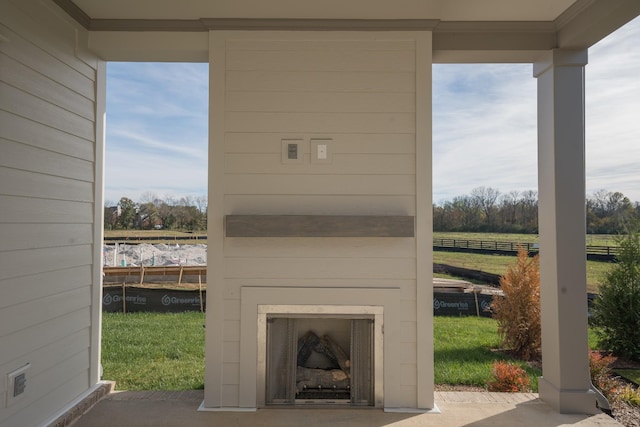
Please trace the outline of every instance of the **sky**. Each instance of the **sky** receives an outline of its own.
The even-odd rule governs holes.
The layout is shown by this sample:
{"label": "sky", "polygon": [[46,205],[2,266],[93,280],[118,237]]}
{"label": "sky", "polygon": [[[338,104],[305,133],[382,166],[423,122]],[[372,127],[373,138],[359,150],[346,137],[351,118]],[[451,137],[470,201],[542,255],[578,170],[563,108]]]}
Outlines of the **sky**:
{"label": "sky", "polygon": [[[208,65],[175,63],[113,63],[107,64],[105,201],[112,205],[124,196],[139,202],[145,195],[152,194],[164,199],[207,195],[208,85]],[[504,193],[537,189],[537,145],[536,80],[532,75],[532,64],[474,64],[456,65],[434,64],[433,72],[433,201],[439,203],[463,195],[480,186],[491,187]],[[640,47],[640,17],[590,48],[586,76],[586,159],[587,195],[600,190],[621,192],[632,200],[640,202]]]}

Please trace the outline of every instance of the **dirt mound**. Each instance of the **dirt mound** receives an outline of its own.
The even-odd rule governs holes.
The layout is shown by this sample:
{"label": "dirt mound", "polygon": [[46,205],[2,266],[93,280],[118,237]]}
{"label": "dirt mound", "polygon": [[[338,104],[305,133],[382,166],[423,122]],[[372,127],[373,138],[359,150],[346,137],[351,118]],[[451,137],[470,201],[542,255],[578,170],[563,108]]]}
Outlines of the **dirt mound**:
{"label": "dirt mound", "polygon": [[159,266],[182,265],[206,265],[207,261],[206,253],[207,249],[207,244],[186,245],[148,244],[140,244],[134,245],[121,244],[117,245],[103,245],[103,266]]}

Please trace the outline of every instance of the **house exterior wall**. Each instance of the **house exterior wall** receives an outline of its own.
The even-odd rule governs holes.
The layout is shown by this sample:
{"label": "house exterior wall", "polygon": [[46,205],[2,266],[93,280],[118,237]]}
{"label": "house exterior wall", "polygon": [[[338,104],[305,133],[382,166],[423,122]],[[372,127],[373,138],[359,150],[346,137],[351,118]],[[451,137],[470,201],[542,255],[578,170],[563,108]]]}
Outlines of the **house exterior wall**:
{"label": "house exterior wall", "polygon": [[[431,407],[428,397],[421,396],[429,377],[431,357],[419,358],[418,336],[429,339],[430,313],[431,269],[418,266],[418,251],[423,255],[420,263],[428,263],[429,244],[425,248],[419,238],[431,243],[431,174],[417,176],[417,166],[430,171],[431,133],[431,41],[429,33],[305,32],[212,32],[210,40],[211,101],[210,105],[209,214],[207,352],[205,407],[256,407],[255,378],[246,378],[246,371],[256,364],[255,356],[246,356],[240,349],[255,348],[255,336],[242,335],[242,294],[256,288],[302,290],[309,298],[307,303],[344,304],[338,297],[331,299],[331,288],[360,290],[364,304],[368,290],[387,289],[398,299],[388,303],[397,308],[398,317],[384,317],[389,339],[385,348],[385,403],[386,407]],[[225,238],[222,224],[225,214],[276,215],[403,215],[416,217],[416,238]],[[299,164],[282,162],[282,140],[301,140],[305,156]],[[311,138],[329,139],[329,163],[314,163],[310,147]]]}
{"label": "house exterior wall", "polygon": [[[99,367],[99,325],[101,226],[102,140],[96,136],[102,128],[100,120],[96,121],[97,79],[100,64],[81,48],[87,33],[55,6],[39,0],[0,1],[0,193],[0,398],[0,426],[37,425],[47,421],[97,383]],[[6,386],[5,375],[29,363],[26,393],[7,407],[5,402]]]}

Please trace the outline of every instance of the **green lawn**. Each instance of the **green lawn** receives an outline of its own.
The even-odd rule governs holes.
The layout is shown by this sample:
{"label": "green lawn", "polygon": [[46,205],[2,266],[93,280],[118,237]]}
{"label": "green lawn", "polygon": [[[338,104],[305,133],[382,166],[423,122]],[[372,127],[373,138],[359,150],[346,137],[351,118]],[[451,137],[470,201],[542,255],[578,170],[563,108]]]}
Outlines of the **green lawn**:
{"label": "green lawn", "polygon": [[[504,274],[508,266],[514,264],[516,259],[514,256],[500,255],[487,255],[471,253],[436,251],[433,251],[433,263],[444,264],[471,269],[479,270],[500,275]],[[606,271],[611,267],[611,263],[591,261],[587,261],[587,290],[590,292],[597,292],[598,284]]]}
{"label": "green lawn", "polygon": [[[498,241],[509,242],[536,243],[538,242],[538,234],[523,234],[501,233],[483,233],[461,232],[434,232],[434,238],[469,240]],[[598,235],[590,234],[585,236],[587,245],[600,246],[618,246],[615,235]]]}
{"label": "green lawn", "polygon": [[[103,313],[102,360],[105,379],[115,381],[118,390],[182,390],[203,388],[204,362],[204,315],[198,312],[176,314],[154,313]],[[484,386],[491,374],[491,367],[494,360],[511,359],[491,349],[498,347],[497,324],[493,319],[471,317],[435,317],[435,380],[437,384],[462,384]],[[526,367],[522,362],[517,362],[530,373],[532,388],[537,391],[537,378],[541,372]]]}
{"label": "green lawn", "polygon": [[179,390],[200,389],[204,388],[204,314],[199,312],[175,313],[103,313],[102,349],[103,379],[116,381],[117,390]]}
{"label": "green lawn", "polygon": [[513,359],[493,350],[499,347],[499,338],[497,334],[497,322],[493,319],[478,317],[451,317],[435,316],[434,321],[434,350],[435,384],[455,384],[471,385],[483,387],[490,378],[493,362],[497,360],[505,360],[512,361],[523,368],[529,373],[532,391],[537,392],[538,378],[541,374],[539,370],[530,368],[526,363]]}
{"label": "green lawn", "polygon": [[635,384],[640,385],[640,369],[615,369],[614,371],[616,374],[634,382]]}

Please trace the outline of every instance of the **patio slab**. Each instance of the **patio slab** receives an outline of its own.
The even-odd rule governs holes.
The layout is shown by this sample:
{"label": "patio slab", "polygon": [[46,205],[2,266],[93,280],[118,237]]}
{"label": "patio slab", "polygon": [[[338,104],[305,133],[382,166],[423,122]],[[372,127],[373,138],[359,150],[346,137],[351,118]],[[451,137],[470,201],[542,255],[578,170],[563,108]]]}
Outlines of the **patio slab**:
{"label": "patio slab", "polygon": [[357,426],[380,427],[396,427],[437,426],[441,427],[468,426],[478,427],[483,426],[553,427],[560,426],[621,426],[605,413],[591,416],[558,414],[538,398],[537,394],[525,393],[520,394],[477,392],[437,392],[435,396],[437,405],[441,412],[424,414],[388,413],[379,409],[351,408],[294,408],[275,408],[261,409],[255,412],[197,412],[198,408],[203,399],[203,390],[182,392],[114,392],[101,401],[75,423],[74,427],[130,426],[141,427],[170,427],[174,426],[189,427],[211,426],[292,427],[350,427]]}

